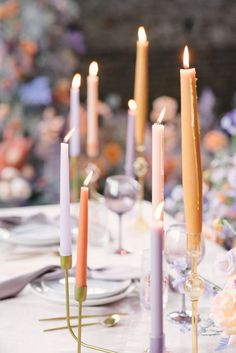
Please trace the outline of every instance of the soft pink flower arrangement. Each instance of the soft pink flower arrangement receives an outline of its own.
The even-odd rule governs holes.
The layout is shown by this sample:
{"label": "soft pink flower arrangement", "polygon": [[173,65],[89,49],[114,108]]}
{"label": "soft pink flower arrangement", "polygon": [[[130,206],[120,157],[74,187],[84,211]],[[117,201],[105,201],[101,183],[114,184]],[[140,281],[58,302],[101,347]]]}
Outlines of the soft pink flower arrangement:
{"label": "soft pink flower arrangement", "polygon": [[216,325],[220,327],[223,331],[224,335],[228,337],[227,345],[236,344],[236,248],[233,248],[225,254],[221,255],[217,260],[217,266],[220,271],[227,277],[226,283],[222,291],[217,294],[213,299],[211,309],[212,317]]}

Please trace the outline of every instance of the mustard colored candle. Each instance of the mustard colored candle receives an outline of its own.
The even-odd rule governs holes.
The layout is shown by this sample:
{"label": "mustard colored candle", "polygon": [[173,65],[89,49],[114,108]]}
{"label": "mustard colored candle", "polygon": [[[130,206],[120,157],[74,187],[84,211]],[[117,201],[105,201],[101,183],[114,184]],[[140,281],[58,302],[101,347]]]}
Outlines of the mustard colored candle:
{"label": "mustard colored candle", "polygon": [[200,148],[200,136],[198,116],[197,105],[196,80],[196,72],[194,68],[189,68],[188,49],[189,48],[185,47],[184,56],[184,69],[180,69],[181,93],[181,114],[182,136],[182,177],[184,196],[184,203],[186,224],[188,236],[188,249],[193,251],[200,249],[202,226],[202,174]]}
{"label": "mustard colored candle", "polygon": [[135,130],[135,134],[136,146],[144,146],[144,140],[146,125],[148,110],[148,49],[149,45],[144,28],[140,27],[138,31],[138,37],[136,53],[135,79],[134,88],[134,98],[137,105],[136,116]]}

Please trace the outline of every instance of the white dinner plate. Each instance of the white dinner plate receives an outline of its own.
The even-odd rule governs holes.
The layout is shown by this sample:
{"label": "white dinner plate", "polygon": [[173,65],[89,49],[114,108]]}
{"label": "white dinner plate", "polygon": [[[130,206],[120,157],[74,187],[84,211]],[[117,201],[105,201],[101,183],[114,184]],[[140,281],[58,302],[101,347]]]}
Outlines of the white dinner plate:
{"label": "white dinner plate", "polygon": [[[87,299],[84,303],[85,306],[93,306],[109,304],[119,300],[127,296],[134,288],[134,286],[131,281],[104,281],[100,280],[88,279],[88,292]],[[65,293],[64,280],[59,281],[50,281],[51,282],[58,282],[48,286],[49,280],[48,282],[44,282],[36,281],[31,284],[31,286],[34,292],[45,299],[52,301],[56,303],[65,304]],[[74,299],[74,279],[70,277],[70,304],[77,307],[78,303]],[[58,290],[54,289],[58,288]]]}
{"label": "white dinner plate", "polygon": [[54,245],[59,243],[59,227],[55,224],[51,223],[43,224],[35,221],[29,223],[23,224],[15,227],[9,230],[4,229],[0,229],[0,238],[5,241],[11,243],[19,245],[30,246],[37,246]]}

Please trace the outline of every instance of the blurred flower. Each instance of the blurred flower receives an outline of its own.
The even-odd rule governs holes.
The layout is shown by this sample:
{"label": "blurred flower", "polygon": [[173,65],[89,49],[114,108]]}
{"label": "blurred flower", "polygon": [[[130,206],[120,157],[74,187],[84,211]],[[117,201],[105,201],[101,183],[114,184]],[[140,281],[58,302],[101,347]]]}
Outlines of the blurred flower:
{"label": "blurred flower", "polygon": [[30,82],[21,86],[19,93],[21,100],[25,105],[37,106],[50,104],[52,100],[51,94],[51,90],[49,84],[49,79],[46,77],[41,76],[36,78]]}
{"label": "blurred flower", "polygon": [[158,117],[160,113],[164,107],[166,108],[166,112],[164,118],[164,122],[170,121],[174,119],[176,117],[178,109],[178,104],[176,99],[171,97],[166,96],[162,96],[158,98],[156,98],[153,102],[153,109],[151,113],[151,118],[152,122],[156,122]]}
{"label": "blurred flower", "polygon": [[106,161],[112,166],[114,166],[120,162],[122,157],[122,149],[119,143],[107,143],[103,148],[103,155]]}
{"label": "blurred flower", "polygon": [[232,276],[227,282],[223,290],[214,297],[212,302],[211,309],[211,314],[215,324],[219,326],[223,331],[226,335],[230,336],[229,344],[231,344],[235,341],[236,331],[236,276]]}
{"label": "blurred flower", "polygon": [[226,253],[222,254],[219,255],[216,261],[216,266],[219,271],[223,274],[227,276],[232,276],[230,275],[236,274],[236,248],[232,249]]}
{"label": "blurred flower", "polygon": [[221,125],[223,129],[227,131],[230,135],[236,135],[236,109],[233,110],[225,114],[221,120]]}
{"label": "blurred flower", "polygon": [[211,131],[210,131],[204,136],[203,143],[206,150],[212,152],[216,152],[223,149],[227,147],[229,143],[228,137],[222,132],[218,130],[213,130]]}

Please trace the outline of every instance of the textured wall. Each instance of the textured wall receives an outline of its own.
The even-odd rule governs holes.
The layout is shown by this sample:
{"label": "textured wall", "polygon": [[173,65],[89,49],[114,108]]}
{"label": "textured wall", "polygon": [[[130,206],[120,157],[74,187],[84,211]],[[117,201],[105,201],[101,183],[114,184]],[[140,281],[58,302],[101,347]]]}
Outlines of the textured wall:
{"label": "textured wall", "polygon": [[191,49],[191,62],[198,69],[199,85],[199,92],[203,86],[210,85],[219,99],[218,108],[219,113],[229,108],[233,93],[236,89],[236,77],[235,73],[236,61],[236,0],[231,0],[130,0],[81,0],[82,22],[87,48],[87,55],[84,62],[84,69],[90,59],[95,58],[100,62],[102,75],[101,90],[102,96],[112,91],[117,91],[121,94],[125,103],[133,94],[133,80],[135,56],[135,46],[138,25],[144,24],[150,43],[150,100],[159,95],[166,94],[179,98],[179,91],[178,70],[181,64],[181,58],[183,46],[188,43]]}

